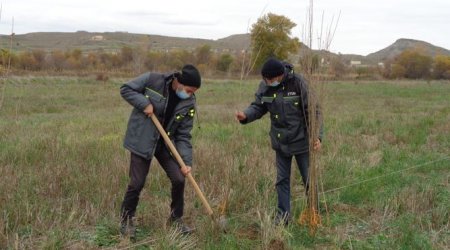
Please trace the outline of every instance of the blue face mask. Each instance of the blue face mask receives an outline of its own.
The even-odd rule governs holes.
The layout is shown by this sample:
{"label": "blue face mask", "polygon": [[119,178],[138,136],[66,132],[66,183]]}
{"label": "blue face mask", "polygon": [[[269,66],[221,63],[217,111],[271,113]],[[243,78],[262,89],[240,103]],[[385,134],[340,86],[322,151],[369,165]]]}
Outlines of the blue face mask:
{"label": "blue face mask", "polygon": [[281,83],[277,81],[275,81],[270,84],[268,85],[271,87],[275,87],[279,85]]}
{"label": "blue face mask", "polygon": [[176,91],[176,95],[181,99],[187,99],[191,96],[183,89],[185,88],[180,88],[182,89],[177,89]]}

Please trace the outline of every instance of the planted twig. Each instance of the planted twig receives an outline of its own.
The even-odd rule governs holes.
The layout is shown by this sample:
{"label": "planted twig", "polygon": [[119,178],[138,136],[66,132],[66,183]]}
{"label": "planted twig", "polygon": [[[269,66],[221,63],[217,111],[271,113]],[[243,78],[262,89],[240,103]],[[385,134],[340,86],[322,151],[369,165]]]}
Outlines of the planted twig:
{"label": "planted twig", "polygon": [[[310,5],[307,13],[306,22],[303,39],[307,44],[310,49],[306,52],[301,60],[304,70],[305,75],[308,80],[308,108],[309,118],[307,122],[307,127],[309,139],[309,168],[308,181],[309,185],[307,201],[307,207],[302,213],[299,219],[299,223],[308,225],[311,234],[314,235],[318,227],[321,223],[321,218],[319,212],[319,187],[323,189],[323,184],[319,178],[321,174],[320,171],[319,151],[314,150],[314,143],[319,137],[322,124],[322,112],[320,109],[325,99],[323,87],[323,79],[320,58],[318,62],[314,61],[313,49],[314,19],[314,1],[310,0]],[[324,13],[322,13],[321,24],[320,29],[317,33],[318,51],[324,50],[328,50],[336,30],[337,26],[337,21],[334,25],[333,18],[331,24],[326,32],[326,36],[322,38],[324,19]],[[325,209],[327,209],[325,200]]]}

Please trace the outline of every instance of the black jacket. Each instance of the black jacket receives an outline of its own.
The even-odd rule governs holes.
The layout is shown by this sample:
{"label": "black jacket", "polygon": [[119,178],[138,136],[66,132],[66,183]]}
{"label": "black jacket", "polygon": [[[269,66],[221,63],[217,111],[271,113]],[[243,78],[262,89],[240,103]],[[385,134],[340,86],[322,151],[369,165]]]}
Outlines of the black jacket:
{"label": "black jacket", "polygon": [[[270,135],[272,148],[287,155],[293,155],[309,151],[309,143],[307,126],[309,113],[308,104],[308,88],[306,80],[302,76],[290,72],[286,72],[281,83],[276,87],[270,87],[262,80],[255,95],[256,99],[244,112],[247,119],[240,122],[243,124],[249,123],[260,118],[268,112],[270,113],[271,123]],[[319,106],[316,104],[316,115],[320,122],[320,132],[319,139],[322,140],[323,129],[322,128],[322,119],[320,113]]]}

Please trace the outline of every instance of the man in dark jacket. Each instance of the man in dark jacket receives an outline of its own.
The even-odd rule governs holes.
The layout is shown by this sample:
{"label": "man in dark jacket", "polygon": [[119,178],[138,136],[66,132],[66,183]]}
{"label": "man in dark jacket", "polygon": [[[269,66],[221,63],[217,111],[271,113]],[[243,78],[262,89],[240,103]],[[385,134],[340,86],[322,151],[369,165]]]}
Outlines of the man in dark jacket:
{"label": "man in dark jacket", "polygon": [[[256,93],[256,100],[245,110],[236,112],[236,118],[242,124],[246,124],[254,121],[260,118],[268,112],[270,113],[271,123],[270,135],[272,147],[276,153],[277,178],[276,183],[276,187],[278,198],[278,210],[274,223],[287,225],[290,218],[290,179],[292,158],[295,157],[299,169],[302,177],[303,183],[308,190],[309,145],[308,130],[308,118],[309,114],[308,103],[308,87],[306,82],[302,76],[293,73],[292,69],[288,69],[285,64],[275,59],[271,58],[264,63],[261,73],[263,78]],[[314,149],[319,150],[321,146],[321,134],[314,142]],[[321,126],[320,112],[317,105],[316,114]],[[322,134],[322,128],[319,133]]]}
{"label": "man in dark jacket", "polygon": [[[168,223],[179,227],[182,233],[188,233],[193,230],[183,224],[182,220],[184,204],[185,175],[189,174],[192,163],[192,157],[191,132],[195,110],[195,98],[194,94],[201,86],[201,77],[198,70],[193,65],[185,65],[180,72],[164,74],[156,73],[147,73],[140,76],[123,85],[120,89],[121,96],[134,107],[130,116],[123,146],[131,152],[130,168],[129,173],[130,179],[121,208],[121,226],[120,230],[123,235],[129,234],[130,238],[135,238],[136,227],[133,220],[141,191],[144,185],[153,155],[157,159],[171,181],[172,186],[171,191],[172,201],[170,206],[171,210]],[[155,126],[150,118],[151,115],[155,115],[164,127],[169,137],[173,142],[183,160],[188,167],[181,170],[176,160],[172,156]]]}

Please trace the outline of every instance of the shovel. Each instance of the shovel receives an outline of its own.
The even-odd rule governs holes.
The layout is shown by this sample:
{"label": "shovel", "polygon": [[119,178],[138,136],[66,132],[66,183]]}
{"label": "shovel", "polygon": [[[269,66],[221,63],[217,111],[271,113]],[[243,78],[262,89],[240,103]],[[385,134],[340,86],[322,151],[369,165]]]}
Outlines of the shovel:
{"label": "shovel", "polygon": [[[157,128],[159,132],[163,138],[166,144],[169,148],[172,154],[175,158],[181,168],[186,168],[186,166],[180,155],[170,139],[161,124],[157,118],[154,114],[150,115],[150,116],[153,122]],[[213,211],[210,206],[208,202],[200,189],[197,183],[190,173],[189,172],[186,176],[186,177],[192,185],[193,186],[196,193],[200,199],[208,214],[208,215],[213,216]]]}

